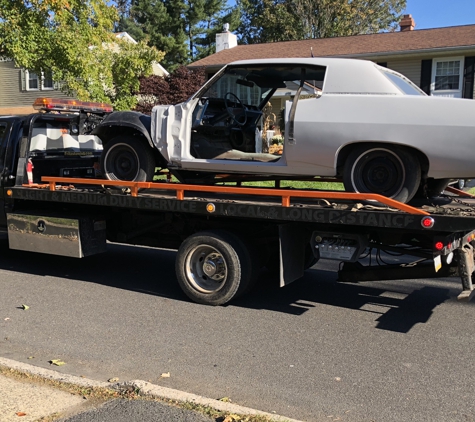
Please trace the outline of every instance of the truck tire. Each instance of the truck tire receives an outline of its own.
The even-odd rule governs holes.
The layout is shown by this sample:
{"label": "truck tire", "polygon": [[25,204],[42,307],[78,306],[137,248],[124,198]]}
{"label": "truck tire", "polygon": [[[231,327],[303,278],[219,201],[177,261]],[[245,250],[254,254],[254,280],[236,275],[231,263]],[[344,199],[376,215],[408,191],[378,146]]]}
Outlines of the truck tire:
{"label": "truck tire", "polygon": [[155,171],[155,160],[149,146],[137,139],[122,137],[116,137],[107,142],[101,155],[101,167],[104,177],[109,180],[118,181],[152,182]]}
{"label": "truck tire", "polygon": [[243,294],[251,284],[256,273],[256,266],[248,248],[243,240],[236,235],[226,231],[218,230],[195,233],[186,239],[179,248],[176,260],[176,273],[179,285],[186,295],[195,302],[214,306],[223,305]]}
{"label": "truck tire", "polygon": [[344,165],[343,175],[343,179],[345,190],[352,192],[369,193],[379,194],[401,202],[405,203],[412,199],[416,193],[421,181],[421,168],[417,157],[405,149],[390,145],[384,146],[370,146],[366,145],[357,147],[350,153]]}

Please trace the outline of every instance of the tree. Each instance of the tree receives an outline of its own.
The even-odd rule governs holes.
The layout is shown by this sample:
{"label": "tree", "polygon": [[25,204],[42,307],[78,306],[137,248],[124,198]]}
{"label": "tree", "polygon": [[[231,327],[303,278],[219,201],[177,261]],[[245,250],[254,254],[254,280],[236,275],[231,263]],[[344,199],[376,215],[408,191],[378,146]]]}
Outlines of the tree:
{"label": "tree", "polygon": [[296,15],[292,10],[292,5],[290,1],[284,0],[240,0],[239,4],[241,11],[241,25],[237,28],[237,32],[242,43],[247,44],[273,42],[301,39],[303,38],[302,26]]}
{"label": "tree", "polygon": [[238,30],[242,42],[247,43],[257,43],[316,38],[322,38],[374,33],[386,30],[391,30],[399,21],[401,12],[405,9],[406,0],[240,0],[240,5],[243,11],[243,17],[242,24]]}
{"label": "tree", "polygon": [[206,79],[204,68],[190,69],[184,66],[180,66],[175,71],[164,77],[155,75],[140,78],[140,88],[138,92],[140,100],[135,110],[148,114],[150,114],[154,105],[161,104],[175,104],[186,101],[192,95],[198,91],[204,83]]}
{"label": "tree", "polygon": [[111,102],[118,109],[131,108],[137,101],[133,93],[139,86],[139,75],[151,73],[153,60],[159,60],[162,56],[157,50],[149,47],[143,42],[133,46],[116,39],[112,31],[118,16],[116,9],[105,0],[38,0],[22,1],[0,0],[0,49],[4,55],[13,59],[18,66],[34,71],[39,74],[43,71],[51,71],[56,81],[61,81],[64,90],[82,100]]}
{"label": "tree", "polygon": [[229,30],[233,31],[237,29],[239,25],[241,17],[240,14],[240,9],[236,7],[225,7],[226,0],[208,0],[209,5],[205,6],[205,10],[216,10],[215,14],[209,14],[203,21],[198,24],[198,30],[194,40],[194,51],[192,59],[197,60],[206,57],[215,52],[216,40],[216,34],[222,32],[224,23],[229,23]]}
{"label": "tree", "polygon": [[162,64],[169,70],[174,70],[180,65],[185,64],[210,54],[215,43],[215,33],[221,30],[224,17],[237,21],[237,9],[226,8],[226,0],[132,0],[128,15],[122,15],[119,25],[119,29],[129,32],[137,39],[147,39],[149,44],[166,53]]}

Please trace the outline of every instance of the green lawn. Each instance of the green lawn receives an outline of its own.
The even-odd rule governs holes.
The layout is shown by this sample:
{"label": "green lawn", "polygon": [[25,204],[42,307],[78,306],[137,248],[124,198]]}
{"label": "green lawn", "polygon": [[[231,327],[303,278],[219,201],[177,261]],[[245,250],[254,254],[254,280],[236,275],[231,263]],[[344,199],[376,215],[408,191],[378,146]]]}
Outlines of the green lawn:
{"label": "green lawn", "polygon": [[[318,179],[314,181],[280,181],[280,188],[307,189],[326,190],[333,191],[344,191],[343,183],[331,182],[323,182]],[[256,181],[254,182],[242,182],[242,186],[251,186],[267,188],[275,188],[275,181]],[[154,177],[154,181],[166,181],[166,174],[162,174]],[[236,182],[222,182],[217,184],[225,185],[236,186]],[[174,177],[172,177],[172,182],[177,184],[178,180]]]}

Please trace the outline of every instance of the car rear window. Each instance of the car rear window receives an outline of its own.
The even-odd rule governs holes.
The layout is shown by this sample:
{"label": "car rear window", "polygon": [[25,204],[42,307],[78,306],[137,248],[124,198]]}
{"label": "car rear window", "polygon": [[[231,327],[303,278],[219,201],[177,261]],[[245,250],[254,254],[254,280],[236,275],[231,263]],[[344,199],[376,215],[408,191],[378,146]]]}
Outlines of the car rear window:
{"label": "car rear window", "polygon": [[424,96],[428,95],[418,87],[412,82],[408,79],[396,73],[391,72],[385,69],[380,69],[381,72],[388,78],[390,82],[398,88],[403,94],[408,95]]}

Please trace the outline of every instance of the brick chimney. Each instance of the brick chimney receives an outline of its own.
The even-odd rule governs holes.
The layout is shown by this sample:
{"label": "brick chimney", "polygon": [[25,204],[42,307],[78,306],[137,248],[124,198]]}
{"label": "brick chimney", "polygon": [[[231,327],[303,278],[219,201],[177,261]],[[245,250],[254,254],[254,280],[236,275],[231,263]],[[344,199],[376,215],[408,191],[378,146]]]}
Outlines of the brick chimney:
{"label": "brick chimney", "polygon": [[403,16],[400,22],[400,31],[403,32],[409,31],[413,31],[416,25],[414,19],[411,17],[413,16],[409,14],[407,15],[403,15]]}
{"label": "brick chimney", "polygon": [[216,34],[216,53],[223,50],[232,48],[237,46],[237,36],[229,31],[229,24],[225,23],[227,24],[224,24],[223,33],[220,33]]}

